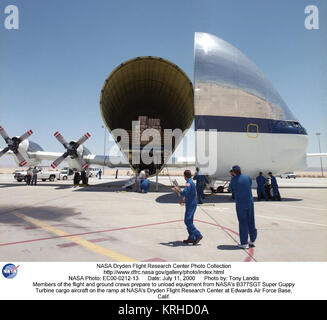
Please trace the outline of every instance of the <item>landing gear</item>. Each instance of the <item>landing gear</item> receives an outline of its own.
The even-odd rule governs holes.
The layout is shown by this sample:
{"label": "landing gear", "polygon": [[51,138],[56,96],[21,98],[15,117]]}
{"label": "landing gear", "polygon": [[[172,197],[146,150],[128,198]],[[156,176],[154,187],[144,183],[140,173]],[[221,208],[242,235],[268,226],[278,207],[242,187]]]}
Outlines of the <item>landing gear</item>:
{"label": "landing gear", "polygon": [[210,189],[212,192],[213,193],[223,193],[225,188],[225,186],[220,186],[216,189],[212,187],[210,187]]}
{"label": "landing gear", "polygon": [[219,193],[223,193],[224,191],[224,186],[220,186],[218,187],[216,192]]}
{"label": "landing gear", "polygon": [[72,181],[74,181],[74,185],[79,185],[81,178],[81,177],[79,172],[75,172],[74,176],[74,180]]}
{"label": "landing gear", "polygon": [[83,186],[88,184],[88,176],[86,172],[84,171],[80,172],[75,172],[74,177],[74,185],[79,185],[81,181],[82,181]]}
{"label": "landing gear", "polygon": [[83,185],[87,185],[88,183],[88,176],[86,172],[84,171],[81,172],[81,177],[82,183]]}

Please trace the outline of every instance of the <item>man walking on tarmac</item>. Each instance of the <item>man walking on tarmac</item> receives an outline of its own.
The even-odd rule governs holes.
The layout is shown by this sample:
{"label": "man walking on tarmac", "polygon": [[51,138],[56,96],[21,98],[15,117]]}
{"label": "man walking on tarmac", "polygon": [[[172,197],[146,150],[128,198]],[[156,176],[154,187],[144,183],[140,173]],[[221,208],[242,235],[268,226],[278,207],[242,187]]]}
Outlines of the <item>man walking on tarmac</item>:
{"label": "man walking on tarmac", "polygon": [[[255,228],[254,207],[254,203],[253,199],[251,185],[252,187],[252,181],[250,177],[241,173],[241,167],[237,166],[233,166],[232,170],[235,176],[232,180],[231,185],[231,191],[235,193],[236,210],[239,223],[239,227],[240,243],[237,247],[248,250],[249,246],[253,247],[257,236],[257,229]],[[250,242],[247,241],[250,234]]]}
{"label": "man walking on tarmac", "polygon": [[195,185],[192,180],[192,175],[190,170],[184,170],[184,178],[186,181],[186,186],[182,192],[176,185],[174,188],[177,193],[185,199],[185,204],[186,208],[184,220],[189,235],[187,240],[182,241],[187,244],[191,243],[194,245],[198,244],[203,237],[193,224],[194,216],[197,206],[196,193],[196,189]]}
{"label": "man walking on tarmac", "polygon": [[201,204],[203,204],[204,192],[204,187],[205,183],[209,183],[209,182],[206,176],[201,174],[199,169],[197,166],[195,175],[193,176],[193,180],[196,180],[196,187],[198,203]]}

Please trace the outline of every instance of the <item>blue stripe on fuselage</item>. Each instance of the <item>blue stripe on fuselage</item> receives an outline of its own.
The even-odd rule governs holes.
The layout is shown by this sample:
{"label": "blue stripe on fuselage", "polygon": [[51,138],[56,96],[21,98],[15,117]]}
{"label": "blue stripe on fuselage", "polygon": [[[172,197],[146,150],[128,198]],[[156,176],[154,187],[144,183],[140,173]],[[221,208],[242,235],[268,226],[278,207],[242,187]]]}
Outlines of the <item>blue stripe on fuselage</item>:
{"label": "blue stripe on fuselage", "polygon": [[307,135],[306,130],[301,126],[299,122],[295,121],[289,121],[268,119],[239,117],[219,116],[195,115],[195,130],[203,130],[207,131],[211,130],[215,130],[223,132],[247,132],[252,133],[259,132],[257,133],[290,134],[298,134]]}

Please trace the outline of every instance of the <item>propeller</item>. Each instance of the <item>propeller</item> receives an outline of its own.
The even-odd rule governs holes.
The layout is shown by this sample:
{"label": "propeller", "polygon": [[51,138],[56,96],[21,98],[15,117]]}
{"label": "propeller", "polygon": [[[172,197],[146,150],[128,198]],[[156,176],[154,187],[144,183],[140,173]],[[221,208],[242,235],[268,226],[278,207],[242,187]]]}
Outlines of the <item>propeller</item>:
{"label": "propeller", "polygon": [[50,166],[54,169],[58,166],[69,156],[73,159],[76,159],[80,164],[83,170],[85,170],[88,168],[88,164],[83,160],[82,155],[80,155],[77,151],[77,150],[86,140],[90,138],[90,134],[88,133],[87,133],[80,138],[77,142],[73,141],[69,143],[68,143],[62,135],[58,132],[57,131],[54,135],[59,142],[65,147],[66,151],[63,155],[56,159]]}
{"label": "propeller", "polygon": [[1,157],[9,151],[13,152],[17,158],[20,166],[24,166],[27,164],[27,160],[24,157],[19,151],[19,146],[21,142],[25,140],[34,133],[32,132],[34,131],[30,130],[28,131],[21,136],[20,137],[16,137],[10,138],[5,130],[1,125],[0,128],[0,134],[3,138],[7,144],[7,147],[0,152],[0,157]]}

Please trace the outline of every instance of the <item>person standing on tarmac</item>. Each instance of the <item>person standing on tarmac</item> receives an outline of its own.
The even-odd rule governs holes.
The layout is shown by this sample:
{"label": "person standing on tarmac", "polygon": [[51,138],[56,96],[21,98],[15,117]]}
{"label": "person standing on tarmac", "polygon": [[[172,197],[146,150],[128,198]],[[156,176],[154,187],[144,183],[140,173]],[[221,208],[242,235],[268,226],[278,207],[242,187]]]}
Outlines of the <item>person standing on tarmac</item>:
{"label": "person standing on tarmac", "polygon": [[209,182],[206,176],[201,174],[199,169],[197,166],[195,175],[193,176],[193,180],[197,181],[196,182],[196,188],[197,194],[198,204],[203,204],[204,194],[204,187],[205,183],[209,183]]}
{"label": "person standing on tarmac", "polygon": [[272,172],[269,172],[269,175],[271,180],[271,184],[273,191],[273,199],[276,200],[281,201],[281,197],[280,195],[278,186],[276,178],[272,175]]}
{"label": "person standing on tarmac", "polygon": [[33,185],[33,183],[36,187],[37,183],[37,175],[39,171],[36,166],[35,168],[34,166],[34,169],[32,171],[32,178],[31,185]]}
{"label": "person standing on tarmac", "polygon": [[[247,249],[250,247],[254,247],[254,244],[257,237],[257,229],[255,228],[254,207],[254,203],[253,199],[251,185],[252,187],[252,181],[250,177],[241,173],[241,167],[237,166],[233,166],[232,170],[236,177],[233,178],[230,186],[232,191],[235,195],[236,209],[239,225],[240,244],[238,244],[238,248]],[[250,242],[247,241],[250,234]]]}
{"label": "person standing on tarmac", "polygon": [[101,181],[102,172],[101,168],[98,172],[98,176]]}
{"label": "person standing on tarmac", "polygon": [[183,241],[183,242],[188,244],[191,243],[194,245],[198,244],[203,237],[193,224],[194,216],[197,206],[196,192],[196,188],[194,183],[192,179],[192,174],[190,170],[184,170],[184,178],[186,181],[186,186],[182,192],[179,188],[175,186],[174,189],[183,199],[179,202],[185,201],[186,210],[185,213],[184,222],[187,228],[188,234],[189,234],[188,239]]}
{"label": "person standing on tarmac", "polygon": [[257,191],[258,201],[261,201],[262,194],[263,194],[266,201],[268,201],[268,196],[265,189],[265,184],[267,183],[267,179],[264,177],[262,172],[260,172],[258,177],[256,178],[257,186]]}
{"label": "person standing on tarmac", "polygon": [[29,169],[27,171],[26,179],[26,183],[27,185],[31,185],[32,175],[33,175],[32,170],[32,169],[30,166]]}

